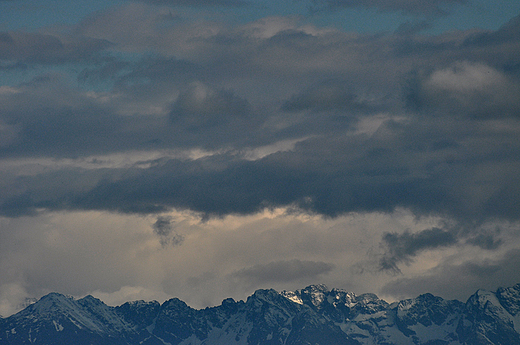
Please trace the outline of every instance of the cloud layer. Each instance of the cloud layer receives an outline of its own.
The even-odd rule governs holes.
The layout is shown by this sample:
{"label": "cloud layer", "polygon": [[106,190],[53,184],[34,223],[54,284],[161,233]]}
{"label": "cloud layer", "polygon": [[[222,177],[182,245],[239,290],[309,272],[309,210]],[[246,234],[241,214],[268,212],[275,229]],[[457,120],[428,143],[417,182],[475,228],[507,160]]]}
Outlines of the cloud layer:
{"label": "cloud layer", "polygon": [[446,7],[455,4],[464,4],[466,0],[439,0],[425,1],[403,0],[313,0],[313,4],[318,8],[324,6],[331,9],[355,7],[370,8],[375,8],[381,11],[400,11],[416,15],[418,14],[427,15],[443,15],[447,13]]}
{"label": "cloud layer", "polygon": [[[461,272],[488,272],[506,282],[506,258],[516,261],[520,195],[520,55],[520,17],[516,16],[497,30],[470,29],[425,36],[419,33],[433,22],[375,34],[349,32],[311,22],[312,17],[277,15],[254,20],[229,21],[227,16],[208,16],[218,5],[234,12],[253,8],[241,1],[202,1],[196,2],[171,1],[126,2],[88,15],[75,24],[0,32],[0,157],[0,232],[8,245],[23,242],[28,248],[6,252],[0,289],[5,296],[37,295],[50,288],[76,294],[96,291],[110,300],[137,294],[163,296],[196,287],[205,301],[187,296],[200,305],[212,304],[227,291],[241,295],[256,287],[272,284],[282,288],[323,280],[341,287],[376,287],[389,296],[418,291],[402,288],[412,282],[424,287],[435,280],[438,293],[448,292],[450,277]],[[91,222],[91,216],[114,226],[114,238],[125,237],[119,224],[135,220],[127,243],[100,248],[99,259],[105,257],[119,274],[109,280],[110,271],[100,268],[91,284],[79,278],[75,284],[15,261],[44,242],[50,255],[45,268],[70,260],[77,236],[94,245],[95,238],[112,239],[80,225],[81,233],[70,230],[78,224]],[[333,9],[358,7],[401,12],[415,16],[436,16],[461,1],[314,1],[314,5]],[[85,261],[65,265],[67,273],[102,264],[85,252]],[[453,295],[462,295],[480,282],[478,274],[469,274]],[[350,253],[315,234],[337,235]],[[366,284],[355,286],[333,276],[363,277]],[[238,256],[230,260],[231,246],[223,244],[224,238],[240,248]],[[32,240],[22,233],[24,224],[37,228]],[[242,248],[253,244],[252,237],[261,244],[253,255]],[[198,259],[191,254],[199,244],[206,252]],[[200,264],[201,269],[193,273],[189,258]],[[130,271],[120,270],[123,259],[130,261]],[[168,268],[168,260],[177,260],[181,268]],[[47,220],[49,228],[42,229],[36,220]],[[174,273],[182,277],[182,283],[171,282]],[[235,282],[237,287],[228,286],[221,277]],[[122,255],[108,258],[104,250]],[[407,220],[392,227],[396,217]],[[229,235],[225,228],[242,229]],[[59,227],[55,240],[50,228]],[[66,242],[53,248],[52,240]],[[303,227],[302,240],[295,224]],[[218,270],[209,261],[223,265]],[[214,285],[219,292],[207,293]],[[122,248],[133,248],[128,256]],[[143,266],[154,266],[147,274]],[[487,260],[474,261],[482,254]]]}

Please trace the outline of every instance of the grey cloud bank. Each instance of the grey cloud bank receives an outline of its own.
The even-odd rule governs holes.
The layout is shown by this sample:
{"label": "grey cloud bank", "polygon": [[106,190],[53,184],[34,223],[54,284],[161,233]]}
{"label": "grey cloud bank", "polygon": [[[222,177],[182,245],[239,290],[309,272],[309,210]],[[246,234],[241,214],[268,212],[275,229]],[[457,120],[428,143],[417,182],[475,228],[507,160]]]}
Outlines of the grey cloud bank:
{"label": "grey cloud bank", "polygon": [[374,7],[381,11],[400,11],[416,15],[444,15],[448,13],[447,7],[450,5],[459,4],[464,4],[467,0],[435,0],[431,1],[395,0],[312,0],[313,4],[319,9],[324,7],[330,9],[356,7],[367,8]]}
{"label": "grey cloud bank", "polygon": [[[233,152],[286,139],[312,136],[292,151],[273,155],[256,162],[249,162],[232,153],[188,162],[169,161],[134,173],[130,181],[135,192],[125,191],[125,179],[107,179],[84,196],[96,199],[96,190],[109,190],[112,197],[132,203],[132,196],[117,197],[118,193],[134,193],[136,199],[146,200],[147,183],[164,182],[162,198],[157,190],[149,195],[165,206],[192,207],[198,211],[218,214],[252,212],[265,204],[286,205],[308,197],[314,201],[313,211],[331,215],[354,211],[390,210],[399,205],[425,212],[453,213],[457,216],[494,216],[516,218],[515,211],[496,204],[514,197],[518,151],[516,119],[520,111],[520,87],[515,65],[519,63],[511,50],[518,41],[518,20],[514,19],[496,33],[458,34],[457,38],[425,37],[401,39],[397,36],[351,38],[339,32],[312,35],[299,28],[279,32],[264,40],[241,33],[238,40],[233,35],[221,42],[228,30],[199,38],[200,54],[214,56],[215,60],[192,62],[195,67],[190,73],[189,60],[163,64],[163,57],[153,58],[144,67],[141,62],[119,64],[129,70],[112,75],[116,83],[124,82],[113,93],[85,94],[52,76],[36,79],[27,84],[4,89],[2,121],[6,137],[0,155],[11,158],[29,156],[72,157],[127,150],[202,147]],[[267,92],[258,68],[264,63],[281,72],[282,62],[287,71],[271,80],[274,88],[294,89],[296,93],[277,100],[278,94],[265,105],[247,98],[253,90],[242,86],[246,79],[258,79],[261,92]],[[144,108],[158,107],[158,114],[121,114],[128,102],[143,103],[147,100],[132,100],[133,94],[153,92],[157,84],[169,89],[170,99],[158,104],[139,104]],[[247,195],[250,206],[213,206],[196,206],[190,200],[198,187],[203,194],[201,204],[212,195],[226,203],[227,195]],[[378,113],[386,113],[387,119],[371,137],[355,133],[358,121]],[[257,55],[245,60],[234,58],[221,49],[229,45],[243,51],[263,48]],[[470,206],[463,203],[485,178],[488,185]],[[272,54],[291,56],[297,45],[304,53],[300,58],[283,62],[274,60]],[[212,86],[224,60],[226,72],[221,81],[226,87]],[[490,35],[506,36],[506,41],[486,43]],[[376,56],[368,63],[361,61],[365,54],[376,49]],[[288,190],[282,199],[268,192],[279,188]],[[298,94],[297,87],[308,72],[307,86]],[[401,52],[405,43],[414,44],[406,54]],[[12,54],[13,64],[27,61]],[[211,183],[212,178],[238,183]],[[245,76],[240,67],[245,64],[251,68]],[[497,167],[491,176],[485,172],[490,166]],[[184,177],[178,175],[193,169],[197,172]],[[185,191],[172,193],[180,183]],[[208,184],[206,189],[189,183]],[[394,86],[388,89],[377,80]],[[328,197],[332,189],[339,195]],[[47,179],[44,174],[32,178]],[[216,75],[206,75],[215,68]],[[384,53],[381,44],[391,51]],[[24,195],[31,197],[30,188]]]}
{"label": "grey cloud bank", "polygon": [[[326,222],[377,214],[392,218],[404,209],[415,217],[417,224],[371,231],[371,240],[359,235],[369,225],[349,225],[341,231],[366,244],[362,252],[354,251],[358,260],[342,264],[340,248],[332,258],[320,247],[309,257],[294,248],[275,258],[263,256],[230,264],[212,276],[210,264],[198,273],[181,273],[186,285],[169,283],[166,278],[155,278],[153,289],[171,293],[194,286],[216,285],[222,294],[231,287],[214,283],[219,275],[237,280],[243,292],[271,282],[290,289],[290,283],[318,283],[312,279],[329,279],[330,284],[349,284],[330,277],[341,272],[372,281],[387,295],[423,293],[404,286],[438,281],[436,294],[449,291],[445,281],[468,269],[456,292],[473,291],[475,287],[497,288],[477,282],[479,268],[491,279],[507,271],[506,258],[519,259],[517,248],[520,198],[520,16],[514,17],[497,30],[469,29],[433,35],[420,34],[421,29],[402,27],[394,32],[363,34],[312,24],[304,17],[279,15],[248,22],[232,22],[226,17],[206,17],[217,6],[246,9],[242,1],[199,1],[196,6],[205,14],[187,11],[184,1],[134,1],[86,16],[80,23],[31,31],[0,32],[0,69],[3,73],[0,96],[0,211],[6,241],[17,241],[10,233],[16,223],[41,217],[60,218],[67,214],[103,214],[107,217],[142,217],[143,239],[160,243],[152,257],[160,263],[156,276],[170,277],[163,260],[172,251],[196,247],[194,238],[204,242],[207,222],[239,222],[269,211],[284,210],[284,216],[261,224],[299,232],[285,220],[306,216]],[[314,1],[316,5],[344,9],[353,6],[435,16],[459,1],[412,2],[400,1]],[[33,295],[51,283],[20,266],[20,276],[10,275],[0,286],[26,285]],[[144,284],[142,277],[87,289],[122,293],[121,287]],[[461,248],[460,261],[425,257],[442,251],[452,255]],[[171,212],[190,212],[191,221],[172,219]],[[481,252],[489,261],[470,263]],[[16,257],[7,255],[5,265]],[[271,243],[261,246],[268,253]],[[73,293],[82,294],[76,284]],[[206,303],[214,302],[208,293]]]}
{"label": "grey cloud bank", "polygon": [[262,265],[257,265],[245,268],[232,273],[231,277],[237,279],[239,282],[242,281],[251,286],[267,286],[270,284],[282,281],[283,282],[293,282],[302,279],[318,279],[319,275],[328,273],[333,269],[334,265],[323,262],[320,262],[293,260],[283,261],[272,262]]}

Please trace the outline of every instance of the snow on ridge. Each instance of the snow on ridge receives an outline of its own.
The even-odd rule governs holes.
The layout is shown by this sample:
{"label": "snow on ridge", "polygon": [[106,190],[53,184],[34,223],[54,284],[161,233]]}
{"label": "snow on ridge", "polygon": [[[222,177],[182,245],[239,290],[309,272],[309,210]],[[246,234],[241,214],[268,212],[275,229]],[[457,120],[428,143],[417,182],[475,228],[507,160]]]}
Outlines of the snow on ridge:
{"label": "snow on ridge", "polygon": [[503,308],[495,293],[487,290],[484,290],[480,289],[474,294],[475,302],[479,304],[480,307],[484,307],[488,302],[497,307]]}
{"label": "snow on ridge", "polygon": [[298,304],[303,305],[303,302],[299,295],[292,291],[285,291],[285,290],[281,292],[281,294],[282,296]]}
{"label": "snow on ridge", "polygon": [[[496,324],[510,326],[512,334],[519,335],[520,313],[514,318],[504,305],[520,306],[520,298],[516,298],[515,291],[507,291],[502,294],[479,290],[469,299],[464,309],[464,303],[449,302],[429,294],[389,304],[375,295],[368,293],[357,296],[353,293],[337,289],[329,290],[323,285],[314,285],[300,290],[292,291],[258,290],[244,307],[244,301],[224,300],[221,306],[209,308],[195,312],[191,309],[177,308],[181,301],[173,300],[171,307],[181,318],[186,315],[194,319],[187,325],[186,336],[180,344],[200,345],[205,344],[247,344],[247,337],[258,321],[261,327],[250,333],[265,340],[286,339],[288,334],[299,329],[291,322],[295,316],[299,322],[306,322],[305,327],[321,324],[331,324],[364,345],[374,344],[383,339],[397,344],[410,345],[427,342],[460,345],[456,339],[464,339],[477,329],[485,336],[494,330],[479,324],[472,325],[475,315],[491,315]],[[123,310],[124,314],[91,296],[75,300],[63,295],[53,294],[40,301],[49,308],[44,315],[39,308],[29,308],[24,316],[33,330],[35,321],[44,321],[57,332],[70,331],[73,326],[108,337],[128,336],[133,337],[137,334],[164,344],[172,341],[161,322],[156,330],[154,315],[164,309],[169,310],[167,304],[162,308],[151,308],[156,302],[147,302],[140,300],[129,302],[130,307]],[[11,327],[4,330],[10,333]],[[300,307],[290,302],[305,306]],[[89,318],[89,323],[82,318]]]}

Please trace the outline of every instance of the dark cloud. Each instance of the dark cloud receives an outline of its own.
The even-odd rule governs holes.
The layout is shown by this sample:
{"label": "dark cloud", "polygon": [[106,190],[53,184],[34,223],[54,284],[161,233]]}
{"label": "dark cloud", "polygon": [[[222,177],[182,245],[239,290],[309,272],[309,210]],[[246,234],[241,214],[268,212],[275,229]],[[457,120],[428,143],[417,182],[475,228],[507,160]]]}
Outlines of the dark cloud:
{"label": "dark cloud", "polygon": [[496,214],[501,217],[511,217],[517,212],[519,203],[517,197],[520,192],[520,177],[511,175],[504,178],[503,183],[499,188],[497,188],[484,205],[485,210]]}
{"label": "dark cloud", "polygon": [[179,96],[175,102],[169,116],[174,126],[180,126],[188,130],[198,130],[202,128],[210,128],[226,126],[231,126],[235,129],[240,126],[238,122],[246,120],[250,112],[250,106],[247,101],[233,94],[233,92],[226,90],[215,90],[201,83],[193,83],[184,91]]}
{"label": "dark cloud", "polygon": [[432,228],[413,233],[409,232],[408,230],[401,234],[385,232],[382,236],[381,246],[385,252],[379,260],[379,268],[383,271],[394,273],[401,273],[400,264],[408,264],[414,261],[421,252],[430,250],[441,249],[447,247],[464,244],[469,244],[478,247],[482,249],[491,251],[499,249],[504,242],[500,236],[501,228],[497,226],[489,228],[489,224],[484,224],[477,222],[456,222],[458,223],[445,224],[445,228]]}
{"label": "dark cloud", "polygon": [[355,114],[361,112],[375,112],[377,108],[370,99],[365,100],[348,89],[348,85],[340,82],[328,81],[305,90],[301,93],[293,96],[282,105],[282,110],[289,112],[307,110],[317,112],[335,110],[342,110],[349,114]]}
{"label": "dark cloud", "polygon": [[467,240],[467,243],[477,246],[483,249],[491,250],[499,248],[503,243],[502,239],[498,238],[496,238],[495,234],[492,234],[488,233],[486,234],[478,234],[475,236]]}
{"label": "dark cloud", "polygon": [[137,97],[142,96],[138,91],[150,97],[152,92],[158,93],[165,92],[171,93],[172,84],[178,87],[184,87],[198,78],[202,78],[206,71],[204,67],[193,62],[172,57],[167,57],[155,55],[146,55],[136,61],[130,61],[115,58],[107,59],[99,64],[87,67],[80,72],[78,76],[78,80],[96,86],[98,82],[105,82],[110,81],[116,92],[132,93]]}
{"label": "dark cloud", "polygon": [[173,221],[172,217],[166,216],[159,216],[153,226],[154,233],[159,237],[162,246],[165,247],[171,245],[173,246],[182,244],[184,237],[180,235],[175,232],[175,225]]}
{"label": "dark cloud", "polygon": [[332,264],[317,261],[304,261],[296,260],[276,261],[265,264],[256,265],[236,271],[230,275],[231,277],[252,286],[261,286],[266,284],[291,282],[305,280],[303,279],[314,280],[321,275],[329,273],[334,267]]}
{"label": "dark cloud", "polygon": [[391,12],[396,11],[401,11],[409,14],[420,15],[443,15],[447,13],[446,10],[447,7],[455,4],[462,4],[466,2],[466,0],[435,0],[427,1],[405,0],[312,0],[313,3],[318,9],[324,6],[331,9],[355,7],[375,8],[381,11],[387,11]]}
{"label": "dark cloud", "polygon": [[402,262],[406,263],[422,251],[444,247],[453,245],[457,243],[457,238],[451,232],[438,228],[431,228],[415,233],[405,232],[401,234],[393,233],[385,233],[382,238],[383,245],[385,246],[387,251],[380,261],[381,270],[387,270],[397,272],[401,272],[397,265]]}
{"label": "dark cloud", "polygon": [[[96,185],[91,188],[58,195],[51,193],[33,207],[45,207],[111,210],[123,212],[160,212],[170,207],[189,209],[209,215],[243,214],[254,213],[266,207],[295,205],[304,210],[330,216],[336,216],[351,212],[391,212],[399,207],[410,209],[418,215],[441,215],[461,220],[483,221],[491,218],[519,219],[513,208],[490,202],[501,193],[507,193],[507,204],[516,205],[518,194],[506,189],[516,181],[520,149],[516,134],[488,133],[487,123],[479,123],[469,126],[464,122],[448,122],[432,120],[419,123],[387,121],[370,137],[361,135],[318,137],[300,141],[292,151],[275,153],[254,161],[246,160],[234,152],[209,156],[195,160],[167,159],[148,162],[151,167],[103,170],[104,179],[88,177],[93,172],[86,172],[85,178]],[[23,194],[31,196],[33,185],[44,184],[52,175],[43,174],[24,179],[28,187]],[[27,207],[27,199],[19,205]],[[503,150],[504,145],[509,147],[507,152]]]}
{"label": "dark cloud", "polygon": [[94,61],[102,59],[99,53],[114,45],[106,40],[86,37],[72,36],[68,39],[64,39],[55,35],[38,33],[14,31],[0,33],[0,59],[19,64],[39,64],[43,65]]}
{"label": "dark cloud", "polygon": [[520,36],[520,14],[511,19],[505,24],[497,30],[493,31],[478,33],[470,36],[465,43],[465,45],[472,46],[485,46],[487,45],[498,46],[512,42],[517,41]]}
{"label": "dark cloud", "polygon": [[249,1],[237,0],[139,0],[143,2],[154,5],[184,6],[189,7],[217,6],[232,7],[242,6],[249,5]]}
{"label": "dark cloud", "polygon": [[83,155],[86,149],[91,152],[100,151],[113,144],[107,144],[107,140],[112,140],[123,127],[126,120],[122,117],[114,114],[87,97],[76,92],[63,84],[60,75],[48,75],[36,78],[7,96],[7,100],[0,107],[2,111],[0,121],[16,129],[17,136],[9,144],[0,148],[0,156],[31,156],[35,155],[52,156],[72,156]]}
{"label": "dark cloud", "polygon": [[434,71],[413,81],[408,97],[409,103],[413,108],[430,115],[439,116],[469,116],[477,118],[487,118],[518,117],[520,113],[520,80],[508,76],[504,73],[489,66],[481,63],[461,62],[447,68]]}
{"label": "dark cloud", "polygon": [[406,22],[399,25],[395,32],[396,34],[405,35],[413,35],[425,30],[429,29],[433,27],[432,23],[428,21],[422,21],[418,22]]}
{"label": "dark cloud", "polygon": [[452,263],[447,261],[419,276],[396,279],[386,285],[381,292],[397,297],[396,298],[416,296],[427,291],[445,298],[456,299],[464,301],[478,289],[482,289],[495,290],[497,286],[511,286],[520,280],[520,276],[517,268],[520,263],[520,251],[515,249],[508,252],[504,255],[494,260],[478,260],[468,261],[461,263]]}
{"label": "dark cloud", "polygon": [[[317,7],[336,11],[355,7],[415,16],[392,33],[361,34],[311,25],[312,17],[266,17],[250,23],[247,16],[230,23],[227,16],[208,15],[210,9],[245,10],[246,1],[133,1],[92,14],[76,25],[0,33],[0,158],[0,212],[7,226],[0,231],[5,254],[3,282],[20,282],[31,293],[45,289],[70,289],[64,292],[87,293],[86,289],[116,292],[123,286],[152,286],[174,295],[182,288],[199,299],[273,285],[291,289],[324,279],[337,285],[358,286],[364,292],[392,280],[382,292],[411,298],[426,291],[449,297],[459,297],[496,284],[511,285],[518,282],[518,252],[500,253],[514,247],[517,230],[496,225],[518,221],[520,154],[519,130],[520,96],[519,16],[497,30],[450,31],[439,35],[422,35],[440,15],[463,1],[314,1]],[[440,265],[418,276],[380,274],[380,268],[407,273],[407,263],[414,272],[433,265],[440,259]],[[269,219],[254,213],[276,207],[287,207],[287,213]],[[375,256],[378,270],[370,270],[366,255],[380,244],[381,256]],[[405,232],[401,213],[420,222]],[[69,275],[46,269],[64,262]],[[182,222],[185,213],[209,222]],[[456,257],[438,259],[440,253],[450,253]],[[154,251],[150,243],[164,246],[162,251]],[[100,266],[100,275],[88,269]],[[377,225],[378,218],[390,222]],[[92,272],[80,277],[76,272]]]}
{"label": "dark cloud", "polygon": [[[148,160],[147,165],[60,172],[66,175],[75,173],[84,186],[64,186],[43,194],[39,186],[59,179],[59,172],[35,174],[16,181],[20,187],[0,196],[3,215],[18,215],[41,208],[58,209],[94,209],[124,212],[154,213],[177,207],[208,215],[249,214],[266,207],[289,206],[330,217],[353,212],[391,212],[397,208],[408,208],[418,215],[440,215],[460,220],[517,219],[519,160],[518,123],[520,82],[514,66],[520,65],[517,49],[519,28],[516,19],[496,31],[455,32],[437,36],[391,34],[361,35],[305,27],[284,18],[272,18],[241,26],[209,26],[199,30],[185,23],[165,24],[154,11],[131,36],[121,27],[119,35],[107,29],[115,20],[144,17],[143,5],[133,4],[81,23],[78,32],[96,37],[108,31],[119,49],[153,50],[168,43],[164,52],[134,58],[114,57],[81,68],[78,78],[88,86],[110,81],[112,88],[105,92],[84,92],[53,77],[41,77],[16,87],[3,89],[0,116],[0,156],[7,158],[32,157],[76,158],[133,151],[204,149],[224,153],[195,160],[177,159]],[[273,153],[256,160],[246,160],[243,152],[289,140],[300,140],[293,150]],[[1,35],[8,46],[15,35]],[[146,39],[146,33],[157,33],[157,39]],[[485,246],[485,237],[473,240]],[[496,34],[502,39],[487,39]]]}
{"label": "dark cloud", "polygon": [[[228,292],[275,285],[290,289],[324,279],[338,285],[357,286],[364,292],[391,280],[384,293],[412,297],[427,291],[454,298],[495,284],[512,285],[518,282],[518,251],[501,254],[517,245],[520,197],[520,54],[520,16],[496,30],[475,29],[423,35],[441,13],[462,1],[327,1],[314,1],[315,6],[335,10],[354,7],[414,16],[394,32],[363,34],[310,24],[329,18],[326,11],[317,16],[269,16],[251,22],[242,1],[132,1],[91,14],[79,24],[0,33],[0,215],[6,217],[0,236],[6,259],[2,261],[3,282],[17,282],[29,292],[65,288],[74,293],[87,293],[86,289],[125,294],[121,285],[131,289],[146,285],[175,295],[180,289],[209,306],[207,295],[227,297]],[[406,264],[416,273],[441,261],[437,267],[417,276],[381,274],[381,268],[407,273]],[[226,7],[245,15],[231,22],[229,15],[211,15],[212,10]],[[67,261],[70,275],[46,269]],[[149,244],[162,244],[165,250],[155,251]],[[88,267],[100,267],[100,276]]]}
{"label": "dark cloud", "polygon": [[135,149],[154,149],[182,147],[219,147],[228,143],[255,140],[255,131],[261,124],[262,119],[255,115],[247,101],[235,95],[230,91],[210,88],[201,83],[189,84],[173,104],[164,106],[172,109],[169,115],[144,115],[124,116],[115,112],[115,108],[122,104],[104,104],[97,98],[78,92],[67,84],[60,75],[52,74],[37,78],[0,96],[4,101],[0,108],[0,133],[5,134],[0,141],[0,157],[40,156],[47,157],[80,157],[93,154],[104,154]]}

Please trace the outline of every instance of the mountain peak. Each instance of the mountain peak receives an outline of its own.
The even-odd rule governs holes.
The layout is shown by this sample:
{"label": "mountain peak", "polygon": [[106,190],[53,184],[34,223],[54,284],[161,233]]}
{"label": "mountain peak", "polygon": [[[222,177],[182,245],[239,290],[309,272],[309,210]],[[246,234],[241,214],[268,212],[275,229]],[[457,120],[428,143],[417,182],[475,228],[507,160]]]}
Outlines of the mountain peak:
{"label": "mountain peak", "polygon": [[129,302],[117,307],[110,307],[91,295],[78,299],[57,293],[48,294],[19,313],[0,321],[0,344],[30,344],[37,339],[40,345],[62,344],[135,345],[174,344],[178,345],[199,344],[215,345],[222,344],[236,345],[243,344],[278,344],[297,345],[301,344],[392,345],[402,344],[491,345],[520,344],[520,320],[517,316],[520,309],[520,284],[506,288],[500,288],[495,292],[479,290],[464,303],[456,300],[447,300],[429,293],[390,304],[371,293],[358,295],[339,289],[329,290],[324,284],[308,286],[299,290],[278,292],[272,289],[257,290],[244,302],[226,298],[220,306],[195,310],[176,297],[163,303],[139,301]]}
{"label": "mountain peak", "polygon": [[501,288],[497,289],[496,295],[500,303],[511,315],[516,316],[520,311],[520,284],[517,284],[512,287],[506,288]]}

